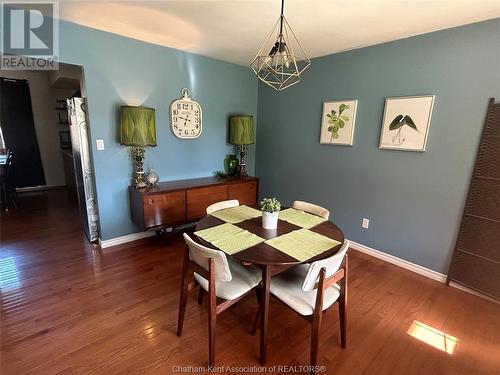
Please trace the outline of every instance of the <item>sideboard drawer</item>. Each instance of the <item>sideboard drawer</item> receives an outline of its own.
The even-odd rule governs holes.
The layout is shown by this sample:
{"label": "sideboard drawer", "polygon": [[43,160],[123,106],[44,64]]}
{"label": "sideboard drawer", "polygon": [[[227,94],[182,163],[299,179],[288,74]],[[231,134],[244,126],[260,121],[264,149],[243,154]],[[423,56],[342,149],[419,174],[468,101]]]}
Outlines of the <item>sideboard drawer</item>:
{"label": "sideboard drawer", "polygon": [[202,218],[206,215],[206,208],[210,205],[217,202],[223,201],[227,199],[227,185],[220,185],[214,186],[187,190],[187,220],[194,220]]}
{"label": "sideboard drawer", "polygon": [[185,222],[186,218],[186,196],[185,191],[175,192],[149,195],[143,197],[144,213],[144,227],[153,227],[163,225],[173,225]]}
{"label": "sideboard drawer", "polygon": [[239,200],[240,205],[257,205],[257,181],[250,181],[248,182],[236,183],[228,185],[228,199],[235,199]]}

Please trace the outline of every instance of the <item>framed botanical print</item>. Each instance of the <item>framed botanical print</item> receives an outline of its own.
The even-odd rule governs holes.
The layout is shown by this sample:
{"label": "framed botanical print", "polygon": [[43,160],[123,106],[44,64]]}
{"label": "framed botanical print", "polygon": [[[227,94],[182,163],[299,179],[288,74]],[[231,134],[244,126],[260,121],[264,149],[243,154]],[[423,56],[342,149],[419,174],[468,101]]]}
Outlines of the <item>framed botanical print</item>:
{"label": "framed botanical print", "polygon": [[339,100],[337,101],[333,101],[323,102],[323,108],[320,137],[320,144],[343,145],[352,145],[354,133],[357,104],[357,100]]}
{"label": "framed botanical print", "polygon": [[379,148],[384,149],[415,151],[425,151],[426,144],[430,125],[435,95],[427,95],[423,96],[417,96],[386,98]]}

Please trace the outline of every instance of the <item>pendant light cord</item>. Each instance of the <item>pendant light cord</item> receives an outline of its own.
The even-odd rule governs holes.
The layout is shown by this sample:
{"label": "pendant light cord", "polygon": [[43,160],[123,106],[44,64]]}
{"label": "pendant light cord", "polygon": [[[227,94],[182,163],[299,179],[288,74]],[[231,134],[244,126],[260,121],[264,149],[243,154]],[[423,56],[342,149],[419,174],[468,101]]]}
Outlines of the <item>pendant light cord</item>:
{"label": "pendant light cord", "polygon": [[280,35],[282,35],[283,31],[283,26],[284,10],[284,0],[282,0],[281,3],[281,8],[280,25]]}

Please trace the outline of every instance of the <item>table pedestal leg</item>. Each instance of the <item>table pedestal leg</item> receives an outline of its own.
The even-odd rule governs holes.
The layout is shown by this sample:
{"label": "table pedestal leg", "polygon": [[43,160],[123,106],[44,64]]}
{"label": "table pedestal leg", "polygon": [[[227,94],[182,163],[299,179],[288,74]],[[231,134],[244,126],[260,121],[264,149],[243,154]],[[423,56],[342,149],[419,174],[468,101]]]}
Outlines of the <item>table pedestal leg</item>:
{"label": "table pedestal leg", "polygon": [[263,269],[262,280],[262,292],[260,308],[261,308],[261,312],[260,317],[261,317],[260,328],[260,364],[264,366],[266,362],[267,342],[267,333],[268,319],[269,305],[270,293],[271,271],[269,266],[267,266]]}

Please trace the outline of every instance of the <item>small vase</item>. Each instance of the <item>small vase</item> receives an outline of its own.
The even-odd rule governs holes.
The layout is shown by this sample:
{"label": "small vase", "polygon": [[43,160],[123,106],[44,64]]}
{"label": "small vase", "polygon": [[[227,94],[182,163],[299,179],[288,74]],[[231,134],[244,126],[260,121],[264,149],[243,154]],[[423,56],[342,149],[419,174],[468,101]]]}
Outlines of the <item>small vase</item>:
{"label": "small vase", "polygon": [[234,176],[236,174],[238,167],[239,162],[236,156],[237,155],[228,154],[224,160],[224,169],[226,174],[230,176]]}
{"label": "small vase", "polygon": [[279,215],[279,211],[275,212],[268,212],[264,211],[263,213],[262,211],[262,225],[264,229],[276,229],[277,227],[278,219]]}

